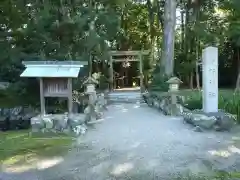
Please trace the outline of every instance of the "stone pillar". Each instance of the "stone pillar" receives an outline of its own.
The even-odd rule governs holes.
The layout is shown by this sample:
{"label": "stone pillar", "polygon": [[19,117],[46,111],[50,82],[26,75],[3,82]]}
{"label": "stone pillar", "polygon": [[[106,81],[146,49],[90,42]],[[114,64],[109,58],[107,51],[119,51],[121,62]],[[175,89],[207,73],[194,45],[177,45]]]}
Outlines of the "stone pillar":
{"label": "stone pillar", "polygon": [[218,112],[218,49],[215,47],[208,47],[203,50],[202,59],[202,65],[203,91],[202,98],[203,96],[203,111],[207,113],[210,112]]}
{"label": "stone pillar", "polygon": [[169,93],[171,93],[171,102],[170,115],[176,115],[177,109],[177,93],[179,90],[179,86],[182,82],[179,78],[175,77],[173,77],[169,79],[166,83],[170,84],[169,85]]}

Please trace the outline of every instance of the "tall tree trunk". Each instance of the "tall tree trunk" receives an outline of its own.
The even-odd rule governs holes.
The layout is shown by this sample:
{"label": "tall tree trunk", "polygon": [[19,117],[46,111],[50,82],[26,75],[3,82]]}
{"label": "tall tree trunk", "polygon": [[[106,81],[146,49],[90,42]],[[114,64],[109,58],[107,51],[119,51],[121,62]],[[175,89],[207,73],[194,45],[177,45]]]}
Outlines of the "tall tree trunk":
{"label": "tall tree trunk", "polygon": [[161,69],[164,69],[164,74],[169,77],[173,75],[174,69],[174,52],[175,34],[176,14],[176,0],[167,0],[169,1],[165,1],[164,16],[164,29],[163,46],[161,58]]}
{"label": "tall tree trunk", "polygon": [[199,67],[198,62],[200,58],[199,59],[199,54],[200,46],[199,39],[197,36],[197,40],[196,55],[196,79],[197,89],[200,90],[200,82]]}
{"label": "tall tree trunk", "polygon": [[181,10],[181,48],[183,51],[184,47],[185,36],[185,32],[184,17],[184,4],[183,0],[180,0]]}

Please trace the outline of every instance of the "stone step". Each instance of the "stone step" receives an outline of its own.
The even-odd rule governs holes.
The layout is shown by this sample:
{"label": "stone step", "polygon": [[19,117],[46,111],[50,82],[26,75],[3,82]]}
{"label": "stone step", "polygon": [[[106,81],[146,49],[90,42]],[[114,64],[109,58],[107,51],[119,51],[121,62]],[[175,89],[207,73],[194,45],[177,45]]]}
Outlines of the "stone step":
{"label": "stone step", "polygon": [[113,92],[108,94],[108,101],[112,103],[131,103],[142,102],[142,97],[140,92]]}
{"label": "stone step", "polygon": [[121,103],[130,103],[143,102],[143,99],[141,98],[121,98],[117,97],[119,98],[109,98],[108,101],[114,103],[114,102]]}

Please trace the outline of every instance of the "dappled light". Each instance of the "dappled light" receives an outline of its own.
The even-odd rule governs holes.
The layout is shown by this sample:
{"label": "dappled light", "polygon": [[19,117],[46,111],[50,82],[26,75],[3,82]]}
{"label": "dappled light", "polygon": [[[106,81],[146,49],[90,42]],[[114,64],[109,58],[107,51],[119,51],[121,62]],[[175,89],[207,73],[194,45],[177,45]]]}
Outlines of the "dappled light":
{"label": "dappled light", "polygon": [[[240,0],[35,0],[0,0],[0,162],[0,180],[174,180],[171,175],[179,175],[176,180],[210,180],[207,178],[198,177],[198,173],[208,176],[217,173],[214,171],[240,172]],[[181,178],[187,172],[197,176]]]}
{"label": "dappled light", "polygon": [[29,171],[34,169],[36,168],[32,165],[23,165],[19,166],[12,166],[4,168],[3,172],[12,173],[21,173]]}
{"label": "dappled light", "polygon": [[231,151],[233,153],[240,154],[240,149],[235,146],[232,146],[228,147],[229,151]]}
{"label": "dappled light", "polygon": [[136,102],[138,103],[134,104],[133,108],[140,108],[140,102]]}
{"label": "dappled light", "polygon": [[235,154],[239,154],[240,156],[240,149],[233,145],[229,146],[225,149],[227,150],[214,150],[208,151],[211,155],[215,156],[219,156],[225,158],[227,158]]}
{"label": "dappled light", "polygon": [[232,155],[231,154],[229,151],[225,150],[217,150],[219,151],[215,150],[211,150],[213,151],[208,151],[211,155],[216,156],[225,157],[223,158],[227,158]]}
{"label": "dappled light", "polygon": [[118,92],[118,91],[122,92],[120,91],[126,91],[124,92],[128,91],[126,92],[130,91],[129,92],[135,91],[139,91],[140,89],[140,87],[133,87],[129,88],[125,88],[115,89],[114,91]]}
{"label": "dappled light", "polygon": [[69,147],[68,147],[72,142],[72,138],[65,136],[47,137],[38,138],[40,137],[34,137],[29,135],[29,131],[17,131],[15,132],[11,131],[9,132],[4,132],[0,138],[0,156],[2,171],[8,173],[20,173],[29,172],[33,170],[42,170],[50,168],[55,166],[63,162],[63,158],[62,155],[66,153]]}
{"label": "dappled light", "polygon": [[236,136],[235,136],[231,138],[233,139],[232,140],[236,141],[240,140],[240,137]]}
{"label": "dappled light", "polygon": [[134,167],[133,163],[127,162],[128,163],[119,164],[115,166],[111,172],[111,174],[116,175],[114,176],[118,176],[124,173],[126,173],[133,169]]}
{"label": "dappled light", "polygon": [[142,143],[140,142],[136,142],[130,147],[134,148],[138,148]]}
{"label": "dappled light", "polygon": [[39,157],[21,157],[25,159],[25,161],[20,163],[18,162],[16,162],[12,164],[5,165],[4,170],[4,172],[11,173],[19,173],[26,172],[33,169],[43,170],[49,168],[50,168],[58,164],[63,162],[63,158],[61,157],[56,157],[45,159],[43,159]]}
{"label": "dappled light", "polygon": [[37,169],[41,170],[49,168],[54,166],[63,162],[65,160],[61,157],[55,157],[51,159],[40,160],[37,164]]}

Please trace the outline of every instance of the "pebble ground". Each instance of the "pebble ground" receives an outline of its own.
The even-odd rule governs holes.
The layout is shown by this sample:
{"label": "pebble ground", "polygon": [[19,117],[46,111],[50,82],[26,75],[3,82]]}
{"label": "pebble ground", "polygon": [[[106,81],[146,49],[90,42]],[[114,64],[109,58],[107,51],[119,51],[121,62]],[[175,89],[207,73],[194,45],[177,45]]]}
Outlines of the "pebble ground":
{"label": "pebble ground", "polygon": [[64,157],[62,162],[52,167],[42,170],[33,170],[17,174],[5,173],[0,173],[0,180],[116,180],[144,180],[171,179],[179,173],[202,173],[209,174],[213,169],[230,170],[240,170],[240,149],[238,149],[236,142],[238,136],[231,133],[209,132],[195,132],[192,127],[184,123],[182,119],[178,117],[168,117],[163,115],[158,111],[148,107],[144,104],[123,104],[111,104],[104,115],[104,121],[91,127],[85,136],[78,139],[78,142],[70,152]]}

